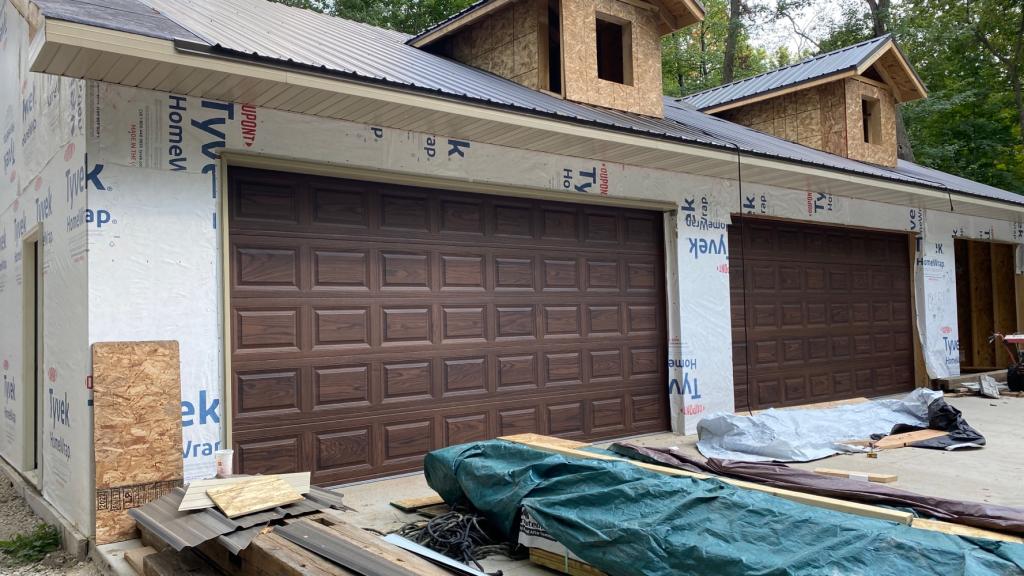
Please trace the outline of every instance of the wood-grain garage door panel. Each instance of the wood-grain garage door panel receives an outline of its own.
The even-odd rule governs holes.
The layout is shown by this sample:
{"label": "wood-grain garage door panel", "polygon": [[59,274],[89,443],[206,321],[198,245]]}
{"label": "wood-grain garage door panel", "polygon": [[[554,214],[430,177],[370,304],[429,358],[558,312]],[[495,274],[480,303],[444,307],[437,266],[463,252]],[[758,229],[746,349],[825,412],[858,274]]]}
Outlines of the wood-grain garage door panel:
{"label": "wood-grain garage door panel", "polygon": [[230,260],[231,266],[233,435],[241,472],[312,469],[315,483],[342,482],[417,469],[425,452],[447,445],[520,432],[536,432],[591,439],[667,429],[661,214],[436,191],[252,170],[230,171]]}
{"label": "wood-grain garage door panel", "polygon": [[737,409],[761,408],[885,394],[913,388],[912,320],[910,306],[910,267],[907,236],[901,234],[752,219],[730,228],[730,273],[732,306],[734,374]]}

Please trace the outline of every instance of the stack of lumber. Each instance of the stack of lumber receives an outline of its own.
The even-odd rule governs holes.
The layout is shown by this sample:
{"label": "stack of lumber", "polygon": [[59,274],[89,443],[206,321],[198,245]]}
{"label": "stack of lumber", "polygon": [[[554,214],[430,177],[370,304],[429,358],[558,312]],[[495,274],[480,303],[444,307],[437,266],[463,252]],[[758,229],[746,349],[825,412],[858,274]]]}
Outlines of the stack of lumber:
{"label": "stack of lumber", "polygon": [[909,432],[890,435],[884,437],[878,440],[868,439],[861,439],[843,440],[836,443],[854,446],[859,446],[870,447],[876,450],[884,450],[901,448],[909,446],[915,443],[948,435],[948,432],[937,430],[925,429]]}
{"label": "stack of lumber", "polygon": [[291,474],[258,476],[241,476],[195,481],[189,484],[178,511],[196,510],[216,506],[229,518],[235,518],[243,515],[270,509],[300,501],[310,489],[310,472],[303,472]]}

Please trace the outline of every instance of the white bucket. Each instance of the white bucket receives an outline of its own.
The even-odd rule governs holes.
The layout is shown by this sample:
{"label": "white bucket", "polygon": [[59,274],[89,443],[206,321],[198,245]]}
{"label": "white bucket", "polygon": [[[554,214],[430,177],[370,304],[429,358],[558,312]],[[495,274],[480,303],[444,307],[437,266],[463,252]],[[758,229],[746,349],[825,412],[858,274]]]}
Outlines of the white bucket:
{"label": "white bucket", "polygon": [[233,473],[233,449],[223,449],[214,452],[216,475],[219,478],[230,477]]}

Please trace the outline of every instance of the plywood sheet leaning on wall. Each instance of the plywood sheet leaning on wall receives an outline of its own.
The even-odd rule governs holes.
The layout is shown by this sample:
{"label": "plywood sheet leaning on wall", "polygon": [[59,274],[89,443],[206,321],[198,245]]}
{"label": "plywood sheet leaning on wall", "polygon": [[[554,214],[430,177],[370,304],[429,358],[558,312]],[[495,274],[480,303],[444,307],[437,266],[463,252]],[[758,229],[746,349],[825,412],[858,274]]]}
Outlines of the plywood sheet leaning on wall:
{"label": "plywood sheet leaning on wall", "polygon": [[92,346],[93,361],[94,431],[96,494],[96,545],[126,540],[135,537],[135,524],[126,511],[154,500],[174,487],[181,486],[183,475],[179,345],[173,341],[131,342],[97,343]]}

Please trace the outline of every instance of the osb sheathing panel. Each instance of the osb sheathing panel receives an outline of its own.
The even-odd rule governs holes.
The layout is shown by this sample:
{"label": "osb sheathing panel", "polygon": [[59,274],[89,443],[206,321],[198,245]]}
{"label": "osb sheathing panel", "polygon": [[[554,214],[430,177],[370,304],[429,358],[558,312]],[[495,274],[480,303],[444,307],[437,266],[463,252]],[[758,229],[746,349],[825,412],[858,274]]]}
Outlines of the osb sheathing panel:
{"label": "osb sheathing panel", "polygon": [[903,101],[908,101],[921,97],[918,87],[901,63],[900,58],[893,49],[888,50],[877,60],[873,66],[880,69],[890,82],[895,85],[897,92]]}
{"label": "osb sheathing panel", "polygon": [[[660,38],[658,31],[658,17],[655,11],[616,0],[561,0],[564,91],[566,99],[604,107],[658,117],[663,116]],[[597,78],[596,16],[598,12],[630,22],[632,31],[633,83],[629,86]]]}
{"label": "osb sheathing panel", "polygon": [[819,95],[821,106],[822,141],[821,149],[827,152],[846,157],[848,152],[847,139],[845,93],[845,84],[842,80],[818,86]]}
{"label": "osb sheathing panel", "polygon": [[538,65],[539,61],[538,46],[538,12],[541,8],[540,0],[523,0],[496,12],[469,26],[452,36],[451,43],[452,57],[459,61],[512,80],[532,88],[538,88]]}
{"label": "osb sheathing panel", "polygon": [[182,482],[183,474],[179,346],[175,341],[98,343],[93,345],[93,397],[96,498],[96,544],[103,544],[131,539],[136,536],[134,521],[127,515],[127,510],[154,500]]}
{"label": "osb sheathing panel", "polygon": [[[822,106],[823,96],[818,88],[810,88],[803,91],[783,95],[720,113],[722,117],[771,135],[822,150],[825,138],[822,118],[823,110]],[[844,112],[837,114],[842,122]]]}
{"label": "osb sheathing panel", "polygon": [[[855,78],[848,78],[845,82],[846,91],[845,98],[846,108],[848,157],[854,159],[884,166],[895,167],[897,158],[897,150],[895,120],[895,102],[891,92],[875,85],[860,81]],[[864,142],[862,115],[862,96],[867,96],[879,100],[881,117],[881,143],[873,144]]]}

